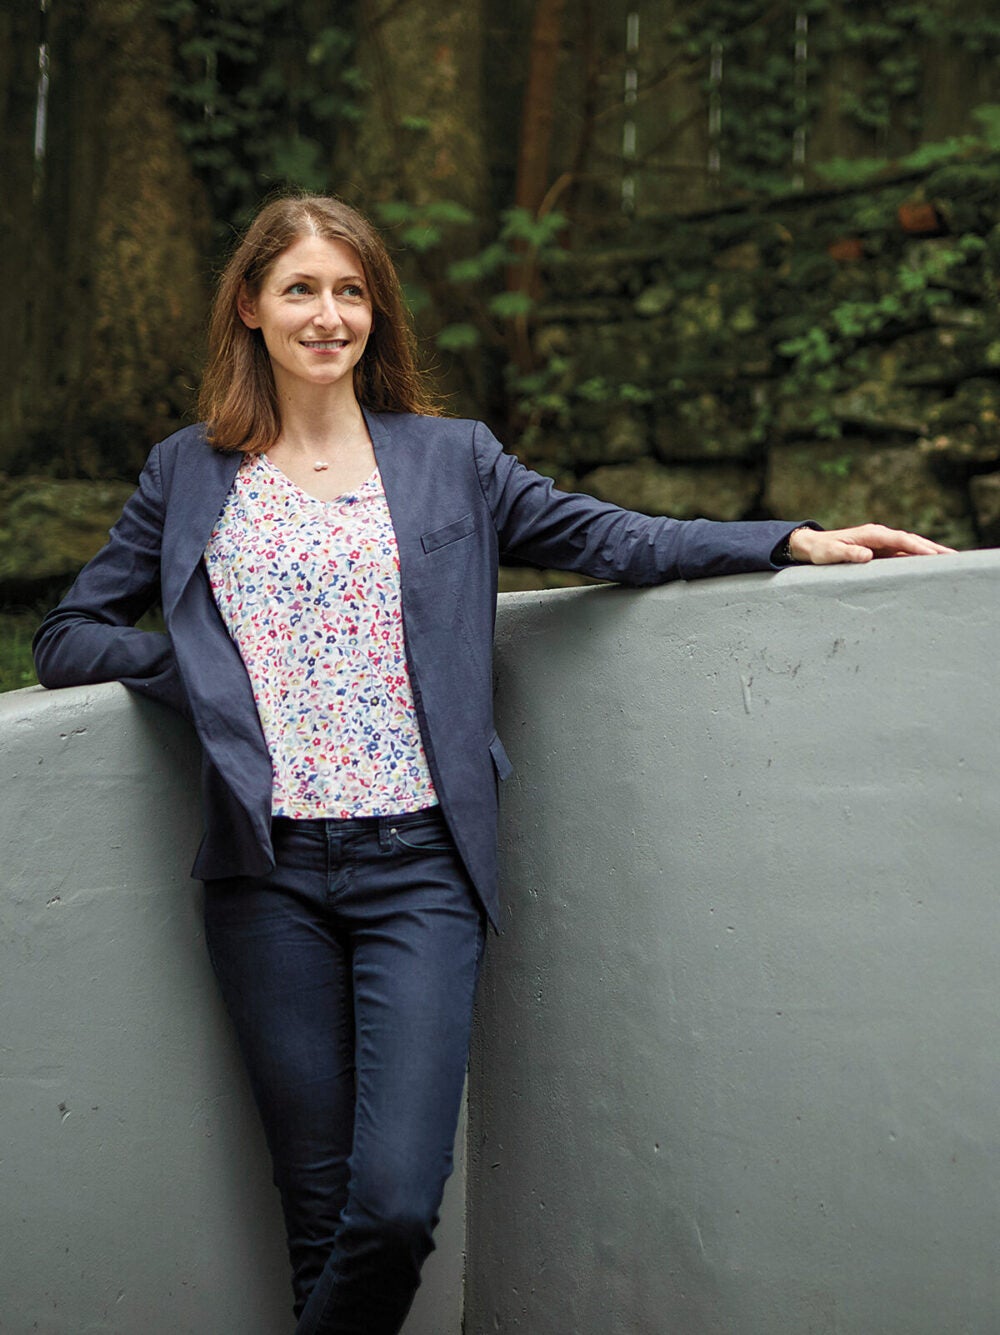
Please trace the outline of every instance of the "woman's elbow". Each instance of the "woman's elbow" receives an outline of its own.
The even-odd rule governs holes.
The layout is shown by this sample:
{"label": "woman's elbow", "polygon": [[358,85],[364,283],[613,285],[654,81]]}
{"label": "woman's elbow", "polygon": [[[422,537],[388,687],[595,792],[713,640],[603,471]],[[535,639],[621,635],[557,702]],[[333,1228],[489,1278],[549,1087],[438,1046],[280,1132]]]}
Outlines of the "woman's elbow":
{"label": "woman's elbow", "polygon": [[79,683],[79,674],[73,674],[68,670],[70,666],[65,653],[63,627],[46,619],[35,633],[32,643],[32,649],[35,671],[40,685],[48,689],[54,689]]}

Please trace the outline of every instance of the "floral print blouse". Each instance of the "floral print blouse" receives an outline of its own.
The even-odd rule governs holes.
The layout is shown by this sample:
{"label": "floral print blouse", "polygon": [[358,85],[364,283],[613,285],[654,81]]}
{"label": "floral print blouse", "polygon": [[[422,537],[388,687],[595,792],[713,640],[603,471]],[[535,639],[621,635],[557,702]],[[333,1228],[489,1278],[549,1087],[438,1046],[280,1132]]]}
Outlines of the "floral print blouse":
{"label": "floral print blouse", "polygon": [[378,468],[356,491],[321,502],[299,488],[263,454],[244,460],[207,545],[205,560],[215,600],[247,668],[273,768],[273,814],[297,818],[345,818],[411,812],[437,801],[420,734],[405,656],[398,548]]}

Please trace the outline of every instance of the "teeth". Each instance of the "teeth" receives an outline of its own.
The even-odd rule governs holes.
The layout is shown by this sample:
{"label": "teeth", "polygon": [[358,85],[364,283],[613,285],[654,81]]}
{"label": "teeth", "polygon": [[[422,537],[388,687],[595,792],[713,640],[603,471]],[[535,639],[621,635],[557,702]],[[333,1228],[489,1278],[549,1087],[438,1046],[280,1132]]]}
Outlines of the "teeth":
{"label": "teeth", "polygon": [[320,349],[329,349],[342,347],[346,345],[346,340],[327,340],[323,341],[304,341],[304,346]]}

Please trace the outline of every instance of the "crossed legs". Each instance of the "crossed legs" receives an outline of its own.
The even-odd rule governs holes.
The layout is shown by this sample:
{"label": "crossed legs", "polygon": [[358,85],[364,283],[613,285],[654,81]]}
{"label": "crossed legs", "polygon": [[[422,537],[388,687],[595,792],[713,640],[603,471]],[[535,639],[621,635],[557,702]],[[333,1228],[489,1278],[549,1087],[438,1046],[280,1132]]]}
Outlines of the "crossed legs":
{"label": "crossed legs", "polygon": [[267,876],[209,883],[206,889],[206,927],[212,960],[245,1057],[270,1149],[286,1222],[299,1335],[396,1335],[406,1317],[428,1252],[452,1153],[468,1052],[472,1004],[484,937],[481,911],[437,809],[408,816],[354,821],[278,821],[275,832],[278,868]]}

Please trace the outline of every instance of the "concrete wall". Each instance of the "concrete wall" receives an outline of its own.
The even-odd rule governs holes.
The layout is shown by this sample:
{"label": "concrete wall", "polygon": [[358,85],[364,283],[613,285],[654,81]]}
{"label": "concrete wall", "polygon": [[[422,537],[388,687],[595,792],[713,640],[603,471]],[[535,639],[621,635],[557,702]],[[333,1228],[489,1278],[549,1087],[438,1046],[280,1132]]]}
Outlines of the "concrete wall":
{"label": "concrete wall", "polygon": [[1000,747],[1000,552],[859,568],[794,571],[637,593],[609,588],[506,599],[499,629],[500,729],[518,769],[505,791],[503,848],[508,928],[487,957],[471,1089],[468,1335],[517,1330],[530,1335],[982,1335],[1000,1329],[1000,1139],[996,1112],[1000,1103]]}
{"label": "concrete wall", "polygon": [[[0,696],[1,847],[0,886],[0,1238],[0,1331],[10,1335],[276,1335],[294,1327],[280,1213],[261,1132],[204,950],[199,887],[188,875],[200,832],[194,733],[164,710],[112,685],[47,693],[38,688]],[[460,1134],[460,1167],[450,1184],[438,1244],[406,1329],[407,1335],[459,1335],[464,1237],[464,1135]]]}
{"label": "concrete wall", "polygon": [[[499,726],[519,769],[503,793],[507,932],[489,946],[471,1079],[470,1178],[452,1180],[444,1229],[407,1335],[459,1335],[464,1231],[469,1235],[465,1335],[520,1331],[528,1335],[986,1335],[1000,1323],[995,1253],[1000,1220],[996,1109],[1000,1092],[998,680],[1000,556],[984,553],[847,570],[794,571],[647,591],[593,589],[502,599],[498,634]],[[290,1327],[280,1222],[259,1132],[203,951],[197,888],[186,876],[198,834],[194,746],[184,724],[114,687],[0,696],[3,864],[0,868],[0,1125],[0,1329],[13,1335],[275,1335]]]}

